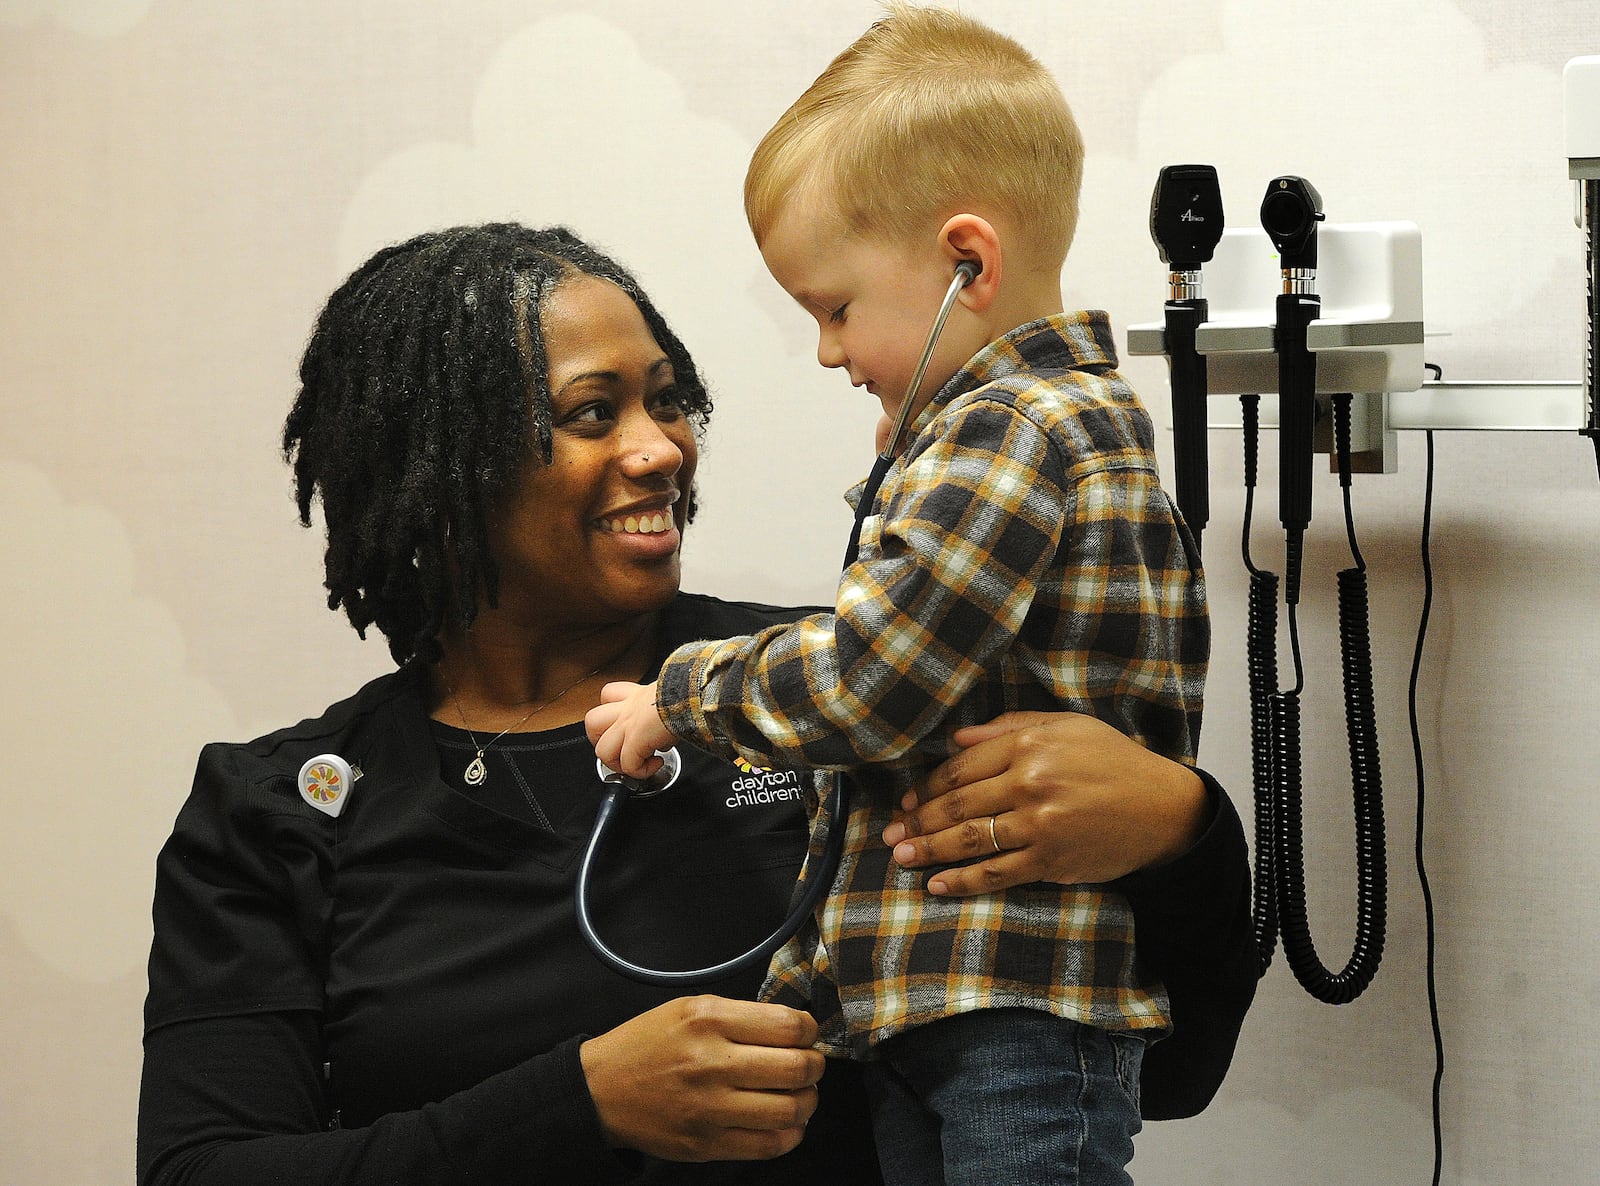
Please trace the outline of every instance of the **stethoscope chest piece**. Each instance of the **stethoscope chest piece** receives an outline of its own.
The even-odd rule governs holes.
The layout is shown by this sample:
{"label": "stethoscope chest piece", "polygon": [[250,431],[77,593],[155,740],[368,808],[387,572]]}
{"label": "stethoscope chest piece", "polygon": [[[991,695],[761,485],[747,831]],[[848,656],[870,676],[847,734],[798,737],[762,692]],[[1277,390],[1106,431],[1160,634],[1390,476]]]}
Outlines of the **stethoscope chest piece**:
{"label": "stethoscope chest piece", "polygon": [[[678,748],[674,746],[667,750],[655,751],[662,760],[662,766],[647,779],[637,781],[630,797],[638,799],[648,798],[659,794],[673,786],[681,775],[682,761]],[[625,776],[596,759],[597,774],[602,783],[615,784],[628,781]]]}

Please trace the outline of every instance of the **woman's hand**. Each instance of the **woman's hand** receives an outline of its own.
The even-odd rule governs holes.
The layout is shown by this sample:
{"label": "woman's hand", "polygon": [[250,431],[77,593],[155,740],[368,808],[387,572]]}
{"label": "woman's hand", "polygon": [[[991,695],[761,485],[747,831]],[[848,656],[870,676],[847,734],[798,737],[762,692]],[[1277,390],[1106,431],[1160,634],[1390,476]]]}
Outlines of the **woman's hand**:
{"label": "woman's hand", "polygon": [[816,1023],[809,1015],[783,1006],[704,996],[669,1001],[580,1046],[580,1059],[600,1120],[612,1144],[675,1161],[768,1159],[797,1146],[817,1103],[817,1086],[824,1070],[824,1056],[810,1048],[817,1037]]}
{"label": "woman's hand", "polygon": [[958,731],[953,740],[964,749],[938,767],[902,802],[906,812],[886,829],[883,837],[902,866],[915,867],[987,857],[975,864],[938,871],[928,883],[933,894],[965,895],[994,891],[1034,881],[1065,883],[1103,882],[1181,856],[1203,832],[1211,811],[1203,782],[1191,769],[1152,753],[1100,720],[1077,713],[1008,713],[991,722]]}

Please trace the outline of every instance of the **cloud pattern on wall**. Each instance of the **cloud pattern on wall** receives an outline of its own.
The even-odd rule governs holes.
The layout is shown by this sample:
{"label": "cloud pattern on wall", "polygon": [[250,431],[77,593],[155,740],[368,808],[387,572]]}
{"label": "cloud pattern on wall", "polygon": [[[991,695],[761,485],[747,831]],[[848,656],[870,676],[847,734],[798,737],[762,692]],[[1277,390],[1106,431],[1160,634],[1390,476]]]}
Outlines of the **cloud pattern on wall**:
{"label": "cloud pattern on wall", "polygon": [[238,728],[215,689],[186,672],[182,636],[171,608],[135,592],[131,541],[122,523],[102,508],[68,503],[45,475],[29,465],[0,461],[0,505],[27,511],[6,515],[0,535],[0,599],[12,621],[25,626],[8,637],[7,675],[16,693],[0,719],[0,751],[7,755],[7,777],[0,781],[0,810],[7,822],[0,840],[0,904],[30,948],[55,968],[81,980],[111,980],[141,965],[148,953],[153,859],[189,786],[200,741],[238,734]]}
{"label": "cloud pattern on wall", "polygon": [[[1374,0],[1335,5],[1236,0],[1225,7],[1222,52],[1187,56],[1157,77],[1142,97],[1137,143],[1128,147],[1092,145],[1086,173],[1084,228],[1068,266],[1068,294],[1112,308],[1119,322],[1158,320],[1166,277],[1147,233],[1148,197],[1161,166],[1182,161],[1212,162],[1219,169],[1229,226],[1256,226],[1268,180],[1286,172],[1304,175],[1320,189],[1329,221],[1412,220],[1423,232],[1426,327],[1481,346],[1484,336],[1539,330],[1540,300],[1556,277],[1573,279],[1574,310],[1581,301],[1581,257],[1561,141],[1560,67],[1488,66],[1483,32],[1453,4],[1439,0],[1397,6]],[[1576,354],[1564,373],[1524,377],[1568,377],[1579,370]]]}
{"label": "cloud pattern on wall", "polygon": [[673,321],[702,318],[708,329],[725,321],[707,306],[732,303],[708,293],[701,274],[759,267],[742,215],[740,187],[750,145],[728,125],[692,112],[676,79],[644,59],[636,42],[619,27],[589,15],[574,13],[537,21],[511,38],[487,66],[474,103],[470,143],[419,143],[388,158],[368,175],[351,199],[339,237],[339,261],[351,269],[378,247],[427,228],[512,217],[538,226],[564,222],[638,271],[653,295],[668,307],[683,306]]}
{"label": "cloud pattern on wall", "polygon": [[[819,479],[822,498],[844,490],[869,464],[876,405],[815,365],[807,319],[768,278],[743,218],[741,183],[753,144],[731,126],[693,111],[677,78],[647,60],[633,36],[613,24],[584,13],[540,19],[511,38],[486,68],[473,108],[470,141],[418,143],[387,158],[365,178],[353,196],[340,230],[340,266],[353,268],[376,248],[427,228],[511,217],[536,225],[565,223],[633,270],[691,351],[713,389],[717,417],[698,477],[704,510],[686,550],[686,584],[728,595],[780,597],[771,578],[756,577],[753,593],[729,583],[764,561],[753,553],[745,509],[750,491],[799,488],[804,475],[792,442],[777,451],[769,437],[774,397],[817,418],[794,429],[803,450],[822,452],[838,473]],[[796,599],[813,600],[827,593],[841,547],[831,518],[813,535],[818,519],[810,494],[767,512],[763,528],[800,550],[809,538],[820,583]],[[839,419],[830,402],[838,400],[848,423],[842,446],[819,425]]]}

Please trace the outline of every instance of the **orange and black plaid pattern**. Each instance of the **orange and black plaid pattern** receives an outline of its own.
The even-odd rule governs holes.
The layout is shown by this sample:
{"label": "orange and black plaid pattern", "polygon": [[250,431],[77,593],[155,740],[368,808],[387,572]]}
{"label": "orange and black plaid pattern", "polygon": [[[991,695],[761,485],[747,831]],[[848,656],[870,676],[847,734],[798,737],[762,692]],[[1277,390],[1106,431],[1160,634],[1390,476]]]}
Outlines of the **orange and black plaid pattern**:
{"label": "orange and black plaid pattern", "polygon": [[950,752],[949,733],[1012,709],[1070,709],[1100,717],[1164,755],[1190,761],[1197,742],[1210,639],[1203,580],[1190,536],[1158,481],[1151,420],[1115,367],[1115,347],[1103,312],[1055,316],[1020,328],[982,351],[923,409],[863,528],[858,559],[841,576],[835,609],[751,636],[682,646],[661,669],[657,700],[668,728],[688,742],[762,766],[857,770],[845,861],[816,923],[777,953],[765,995],[792,1003],[808,1002],[824,1023],[826,1044],[858,1053],[895,1032],[970,1008],[1036,1006],[1100,1028],[1158,1030],[1167,1024],[1163,992],[1135,972],[1131,913],[1118,896],[1094,887],[1031,886],[976,899],[938,899],[922,890],[928,871],[901,871],[878,839],[905,784]]}

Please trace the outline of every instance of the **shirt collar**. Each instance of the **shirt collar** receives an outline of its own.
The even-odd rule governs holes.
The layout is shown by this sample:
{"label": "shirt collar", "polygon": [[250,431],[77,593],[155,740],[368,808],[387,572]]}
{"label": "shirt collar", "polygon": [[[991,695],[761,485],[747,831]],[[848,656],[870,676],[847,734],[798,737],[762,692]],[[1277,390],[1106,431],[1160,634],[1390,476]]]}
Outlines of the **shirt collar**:
{"label": "shirt collar", "polygon": [[[1043,369],[1115,367],[1118,359],[1108,315],[1102,310],[1084,310],[1050,315],[1020,326],[984,347],[939,389],[906,430],[905,442],[915,438],[943,409],[960,396],[987,384],[1021,372]],[[857,505],[864,481],[847,490],[845,498],[852,508]]]}

